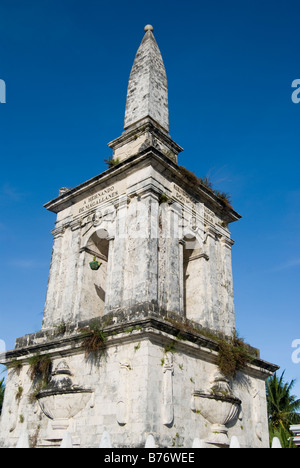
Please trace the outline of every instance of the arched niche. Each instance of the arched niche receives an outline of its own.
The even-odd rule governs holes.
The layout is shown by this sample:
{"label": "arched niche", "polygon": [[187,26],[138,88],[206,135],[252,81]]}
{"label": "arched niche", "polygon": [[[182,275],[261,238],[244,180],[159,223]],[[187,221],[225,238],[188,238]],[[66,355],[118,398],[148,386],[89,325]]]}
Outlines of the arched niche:
{"label": "arched niche", "polygon": [[183,239],[183,297],[184,313],[187,318],[198,322],[202,322],[201,318],[203,313],[203,299],[205,296],[205,285],[204,264],[207,257],[203,252],[202,245],[196,237],[192,234],[186,234]]}
{"label": "arched niche", "polygon": [[[83,274],[83,291],[82,306],[87,310],[89,310],[90,317],[98,317],[104,314],[107,286],[107,273],[109,250],[109,235],[107,230],[103,229],[97,229],[89,238],[83,250],[84,251]],[[94,256],[101,265],[98,270],[91,269],[90,264],[94,259]]]}

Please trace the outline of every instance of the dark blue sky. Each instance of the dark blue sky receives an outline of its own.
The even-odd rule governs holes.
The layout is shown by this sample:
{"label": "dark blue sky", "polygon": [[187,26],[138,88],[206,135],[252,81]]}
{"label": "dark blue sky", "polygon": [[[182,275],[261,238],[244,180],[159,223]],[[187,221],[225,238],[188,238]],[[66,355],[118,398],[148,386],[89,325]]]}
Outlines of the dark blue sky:
{"label": "dark blue sky", "polygon": [[292,340],[300,339],[299,286],[300,252],[300,201],[299,162],[300,106],[291,102],[292,81],[300,78],[299,44],[300,40],[300,1],[223,1],[169,0],[145,2],[138,1],[66,0],[0,0],[0,79],[6,80],[7,104],[0,104],[0,146],[1,164],[0,187],[0,254],[1,262],[0,285],[0,338],[12,349],[15,338],[40,329],[47,284],[55,216],[44,209],[42,204],[57,196],[60,186],[73,187],[105,170],[104,160],[112,153],[106,143],[122,134],[128,78],[135,54],[143,36],[145,24],[151,23],[165,63],[169,82],[170,134],[184,149],[178,162],[201,176],[209,176],[217,189],[231,193],[234,207],[244,218],[231,226],[232,237],[237,242],[233,248],[233,266],[237,327],[240,334],[249,343],[260,348],[263,359],[279,364],[289,380],[299,379],[295,390],[300,397],[300,365],[292,362]]}

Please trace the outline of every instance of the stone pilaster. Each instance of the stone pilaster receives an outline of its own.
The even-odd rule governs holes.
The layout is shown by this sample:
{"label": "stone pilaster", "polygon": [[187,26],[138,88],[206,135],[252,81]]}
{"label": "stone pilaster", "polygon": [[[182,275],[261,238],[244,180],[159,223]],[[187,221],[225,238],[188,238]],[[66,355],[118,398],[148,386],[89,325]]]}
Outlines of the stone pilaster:
{"label": "stone pilaster", "polygon": [[111,307],[111,300],[113,292],[112,289],[113,282],[114,266],[115,262],[114,253],[114,242],[115,238],[116,237],[112,236],[108,238],[109,245],[108,252],[107,278],[106,289],[105,311],[105,313],[109,312],[109,311]]}
{"label": "stone pilaster", "polygon": [[112,255],[114,259],[113,270],[110,271],[110,289],[111,293],[109,303],[107,306],[107,312],[109,308],[118,308],[123,306],[124,284],[125,279],[124,277],[126,256],[127,236],[127,215],[129,199],[125,195],[124,197],[120,197],[117,203],[115,203],[116,213],[116,227],[115,238],[113,242],[113,247],[110,251],[110,255]]}
{"label": "stone pilaster", "polygon": [[62,276],[64,279],[64,287],[61,293],[62,297],[60,322],[71,322],[75,320],[74,313],[74,309],[76,302],[76,296],[78,291],[79,283],[78,279],[79,273],[78,266],[80,254],[81,238],[81,225],[80,220],[76,220],[70,224],[69,239],[68,238],[69,247],[65,259],[65,267]]}
{"label": "stone pilaster", "polygon": [[207,302],[208,308],[206,320],[207,322],[207,326],[213,330],[220,330],[219,317],[220,305],[219,301],[218,284],[218,263],[219,261],[217,253],[217,248],[218,238],[216,233],[214,229],[208,228],[207,232],[206,243],[206,251],[209,257],[209,261],[207,267],[208,278],[207,285]]}
{"label": "stone pilaster", "polygon": [[168,214],[168,222],[167,226],[168,230],[167,234],[168,238],[167,247],[166,271],[167,289],[167,296],[166,309],[178,313],[182,313],[182,300],[181,295],[182,287],[180,283],[180,279],[182,276],[181,272],[182,268],[181,258],[182,246],[179,242],[181,238],[181,228],[182,210],[180,204],[174,203],[169,205]]}
{"label": "stone pilaster", "polygon": [[65,227],[64,226],[60,227],[56,227],[52,232],[53,236],[53,245],[51,262],[48,283],[44,314],[42,328],[47,328],[52,326],[57,317],[57,309],[59,292],[57,286],[60,281],[60,269],[62,256],[62,252],[63,236],[65,231]]}
{"label": "stone pilaster", "polygon": [[224,333],[231,335],[235,328],[235,320],[234,299],[233,284],[232,267],[231,248],[235,242],[228,237],[223,237],[220,242],[221,246],[223,263],[223,277],[222,281],[223,295],[223,311],[224,321],[223,325]]}

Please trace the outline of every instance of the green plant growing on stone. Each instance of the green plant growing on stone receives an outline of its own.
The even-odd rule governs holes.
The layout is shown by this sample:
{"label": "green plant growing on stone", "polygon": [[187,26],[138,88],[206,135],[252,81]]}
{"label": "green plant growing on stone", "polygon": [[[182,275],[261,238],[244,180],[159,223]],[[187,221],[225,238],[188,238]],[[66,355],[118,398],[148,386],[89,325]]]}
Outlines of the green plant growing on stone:
{"label": "green plant growing on stone", "polygon": [[200,184],[206,187],[207,188],[212,190],[212,183],[208,177],[207,176],[202,178],[198,177],[198,180],[199,184]]}
{"label": "green plant growing on stone", "polygon": [[66,325],[64,321],[62,320],[59,324],[55,326],[54,334],[55,336],[64,335],[66,331]]}
{"label": "green plant growing on stone", "polygon": [[223,192],[216,190],[214,190],[214,194],[218,197],[220,201],[222,201],[226,207],[231,208],[232,206],[231,195],[228,193]]}
{"label": "green plant growing on stone", "polygon": [[217,338],[216,341],[218,342],[219,348],[217,363],[220,370],[225,377],[232,378],[236,375],[238,371],[246,367],[252,361],[254,357],[250,354],[249,350],[242,339],[238,337],[236,333],[229,339],[223,339]]}
{"label": "green plant growing on stone", "polygon": [[191,333],[200,335],[215,342],[218,353],[217,362],[219,369],[226,378],[234,378],[238,371],[244,368],[249,364],[257,357],[257,350],[246,345],[241,337],[240,339],[235,331],[231,337],[215,333],[208,329],[201,327],[188,321],[182,322],[165,316],[165,320],[172,324],[171,325],[180,330],[180,334]]}
{"label": "green plant growing on stone", "polygon": [[86,358],[92,355],[95,357],[100,355],[104,352],[106,345],[107,335],[96,322],[91,324],[86,328],[80,330],[82,337],[82,344],[85,354]]}
{"label": "green plant growing on stone", "polygon": [[175,345],[175,341],[172,341],[172,342],[165,346],[164,351],[165,354],[169,353],[170,351],[170,353],[175,354],[176,352]]}
{"label": "green plant growing on stone", "polygon": [[39,381],[31,392],[28,396],[29,402],[30,403],[34,405],[35,404],[37,399],[37,395],[44,389],[48,386],[48,384],[47,382]]}
{"label": "green plant growing on stone", "polygon": [[18,401],[19,402],[23,394],[24,389],[23,388],[22,386],[19,386],[15,397],[16,401]]}
{"label": "green plant growing on stone", "polygon": [[51,359],[49,355],[41,355],[37,354],[29,358],[29,366],[30,364],[29,373],[32,381],[39,381],[43,384],[47,384],[49,381],[51,370],[52,364]]}
{"label": "green plant growing on stone", "polygon": [[164,355],[162,359],[161,360],[161,366],[163,367],[165,365],[166,361],[165,356],[169,353],[173,354],[176,353],[175,345],[175,341],[173,341],[168,344],[168,345],[165,346],[163,351]]}
{"label": "green plant growing on stone", "polygon": [[170,198],[164,193],[160,195],[159,202],[160,204],[167,203],[170,201]]}
{"label": "green plant growing on stone", "polygon": [[23,365],[22,362],[21,362],[17,360],[14,360],[7,364],[7,370],[11,370],[19,374],[21,370]]}
{"label": "green plant growing on stone", "polygon": [[141,342],[140,342],[134,347],[134,351],[136,352],[140,349],[141,345]]}
{"label": "green plant growing on stone", "polygon": [[179,166],[179,168],[181,172],[185,177],[190,182],[194,185],[199,187],[200,186],[204,187],[210,192],[217,197],[220,202],[227,208],[231,209],[232,207],[231,202],[231,198],[230,194],[214,189],[212,183],[208,177],[197,177],[196,174],[190,171],[183,166]]}
{"label": "green plant growing on stone", "polygon": [[108,159],[104,159],[104,161],[108,168],[111,168],[116,166],[121,163],[120,162],[119,158],[114,159],[111,157]]}
{"label": "green plant growing on stone", "polygon": [[178,432],[174,435],[176,436],[172,439],[172,447],[175,447],[176,445],[177,443],[178,445],[180,436]]}
{"label": "green plant growing on stone", "polygon": [[180,332],[179,332],[176,337],[177,340],[181,341],[185,341],[185,339]]}

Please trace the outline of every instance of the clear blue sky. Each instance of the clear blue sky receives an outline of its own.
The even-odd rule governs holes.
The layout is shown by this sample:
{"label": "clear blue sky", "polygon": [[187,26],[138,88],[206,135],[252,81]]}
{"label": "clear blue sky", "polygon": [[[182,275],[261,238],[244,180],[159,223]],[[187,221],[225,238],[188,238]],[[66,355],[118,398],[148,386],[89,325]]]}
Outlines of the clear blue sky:
{"label": "clear blue sky", "polygon": [[300,181],[300,106],[291,102],[292,81],[300,78],[299,46],[300,42],[300,1],[227,0],[206,1],[196,0],[108,1],[96,0],[0,0],[0,79],[6,80],[7,104],[0,104],[0,145],[1,163],[0,186],[0,259],[0,338],[13,349],[15,337],[40,330],[47,283],[55,215],[44,210],[43,204],[56,196],[61,186],[73,187],[105,170],[104,160],[112,153],[106,143],[122,134],[127,82],[135,54],[142,38],[145,24],[151,23],[165,63],[169,83],[170,129],[171,137],[185,149],[178,162],[201,176],[209,176],[217,189],[231,193],[234,207],[244,218],[231,225],[232,238],[237,242],[233,248],[233,266],[237,329],[247,342],[261,349],[262,358],[280,365],[288,380],[297,379],[296,393],[300,397],[300,365],[292,362],[292,341],[300,338],[300,281]]}

